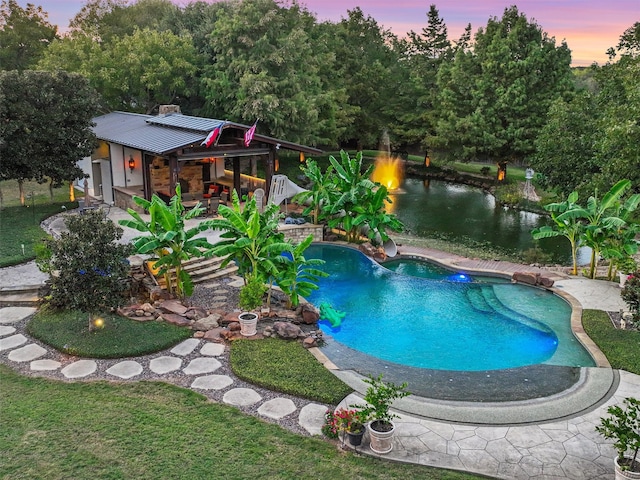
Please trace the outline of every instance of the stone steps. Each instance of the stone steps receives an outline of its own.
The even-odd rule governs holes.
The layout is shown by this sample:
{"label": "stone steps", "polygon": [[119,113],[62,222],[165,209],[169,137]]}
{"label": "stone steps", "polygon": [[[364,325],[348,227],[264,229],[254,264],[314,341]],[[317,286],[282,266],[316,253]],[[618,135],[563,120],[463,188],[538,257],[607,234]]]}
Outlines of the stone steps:
{"label": "stone steps", "polygon": [[[221,265],[224,259],[220,257],[205,258],[201,257],[197,257],[189,260],[183,263],[183,267],[190,275],[194,284],[202,284],[234,275],[239,268],[233,263],[229,263],[224,269]],[[164,277],[159,275],[156,279],[159,285],[164,288],[166,286]]]}
{"label": "stone steps", "polygon": [[0,288],[0,305],[13,306],[32,306],[38,304],[39,300],[39,292],[42,285],[25,285],[27,286],[5,287]]}

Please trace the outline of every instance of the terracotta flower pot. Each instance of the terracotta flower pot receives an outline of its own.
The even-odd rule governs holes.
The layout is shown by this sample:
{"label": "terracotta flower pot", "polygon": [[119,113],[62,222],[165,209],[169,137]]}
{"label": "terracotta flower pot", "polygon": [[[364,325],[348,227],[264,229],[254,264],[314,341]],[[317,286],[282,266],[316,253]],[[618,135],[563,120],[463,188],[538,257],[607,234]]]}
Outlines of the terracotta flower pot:
{"label": "terracotta flower pot", "polygon": [[377,421],[373,421],[368,426],[370,441],[370,447],[373,452],[379,454],[385,454],[390,452],[393,448],[392,439],[395,429],[393,422],[384,423]]}
{"label": "terracotta flower pot", "polygon": [[[614,460],[615,470],[615,480],[640,480],[640,471],[622,470],[619,463],[619,457],[616,456]],[[627,461],[627,465],[631,463],[632,459],[626,456],[623,461]]]}

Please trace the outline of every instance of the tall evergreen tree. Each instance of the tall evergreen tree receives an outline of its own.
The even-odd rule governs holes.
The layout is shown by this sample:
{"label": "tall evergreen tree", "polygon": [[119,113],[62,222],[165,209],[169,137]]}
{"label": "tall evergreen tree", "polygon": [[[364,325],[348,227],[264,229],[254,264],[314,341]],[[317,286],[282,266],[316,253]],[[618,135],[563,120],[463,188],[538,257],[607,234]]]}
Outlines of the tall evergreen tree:
{"label": "tall evergreen tree", "polygon": [[406,144],[420,144],[425,147],[428,143],[428,137],[434,133],[436,118],[435,114],[437,99],[437,73],[441,65],[450,59],[452,54],[452,47],[448,37],[446,24],[440,17],[435,5],[431,5],[427,17],[427,26],[422,29],[421,33],[409,31],[405,54],[409,73],[408,83],[398,84],[398,88],[402,89],[402,98],[406,100],[402,104],[398,124],[394,130],[395,134]]}
{"label": "tall evergreen tree", "polygon": [[491,18],[485,29],[480,29],[475,37],[473,52],[458,51],[447,72],[439,76],[438,83],[441,105],[434,143],[447,149],[460,160],[471,160],[477,158],[490,158],[498,162],[525,160],[534,152],[534,141],[545,122],[548,109],[554,100],[567,94],[572,88],[569,50],[564,42],[557,48],[554,38],[549,38],[536,23],[531,23],[514,6],[505,10],[502,19]]}

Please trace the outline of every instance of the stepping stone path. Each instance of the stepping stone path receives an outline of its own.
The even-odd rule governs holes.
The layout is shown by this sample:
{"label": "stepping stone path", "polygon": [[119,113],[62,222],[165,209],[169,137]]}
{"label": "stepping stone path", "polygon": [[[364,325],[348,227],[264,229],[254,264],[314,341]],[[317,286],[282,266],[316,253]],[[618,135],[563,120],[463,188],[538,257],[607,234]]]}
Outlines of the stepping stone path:
{"label": "stepping stone path", "polygon": [[9,360],[16,362],[30,362],[43,356],[47,354],[47,350],[44,348],[36,344],[28,344],[28,345],[21,347],[10,352],[8,356]]}
{"label": "stepping stone path", "polygon": [[129,379],[136,376],[141,374],[143,371],[143,367],[138,362],[134,361],[123,361],[113,366],[106,370],[108,374],[116,376],[123,379]]}
{"label": "stepping stone path", "polygon": [[[233,388],[235,381],[233,376],[213,373],[222,367],[222,363],[216,358],[223,355],[227,347],[223,344],[195,338],[190,338],[173,347],[160,356],[150,359],[147,364],[143,359],[115,361],[103,372],[119,379],[134,381],[147,370],[156,375],[167,375],[171,378],[176,375],[187,375],[194,378],[190,381],[190,388],[201,391],[224,392],[222,402],[239,407],[250,407],[263,401],[262,396],[252,388]],[[7,359],[17,364],[29,362],[29,370],[33,372],[58,372],[66,379],[88,380],[99,371],[97,361],[90,359],[78,359],[70,363],[59,362],[60,354],[52,349],[48,349],[35,343],[12,324],[19,322],[37,310],[33,308],[21,307],[0,308],[0,352],[8,352]],[[295,414],[298,409],[292,399],[277,397],[262,403],[258,408],[258,415],[264,418],[276,420]],[[323,414],[314,418],[321,423],[315,427],[303,426],[305,430],[311,429],[319,433],[324,420],[324,413],[327,407],[319,406]],[[301,422],[309,423],[309,419],[300,418]]]}

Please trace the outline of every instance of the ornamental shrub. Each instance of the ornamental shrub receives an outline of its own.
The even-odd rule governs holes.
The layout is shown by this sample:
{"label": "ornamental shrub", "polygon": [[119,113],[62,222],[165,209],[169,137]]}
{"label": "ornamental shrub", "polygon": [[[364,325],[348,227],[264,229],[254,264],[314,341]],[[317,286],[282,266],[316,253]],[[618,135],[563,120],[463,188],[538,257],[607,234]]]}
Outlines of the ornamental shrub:
{"label": "ornamental shrub", "polygon": [[635,273],[630,274],[621,293],[622,299],[626,302],[634,316],[636,322],[640,321],[640,271],[636,271]]}
{"label": "ornamental shrub", "polygon": [[128,289],[128,280],[130,269],[127,257],[133,253],[133,246],[116,243],[122,236],[122,229],[109,220],[104,219],[101,211],[88,211],[81,215],[68,215],[65,222],[68,231],[61,234],[59,239],[45,239],[46,246],[51,252],[49,267],[52,272],[49,303],[53,308],[79,310],[88,314],[89,329],[92,329],[92,321],[93,315],[121,306],[125,301],[125,296]]}

